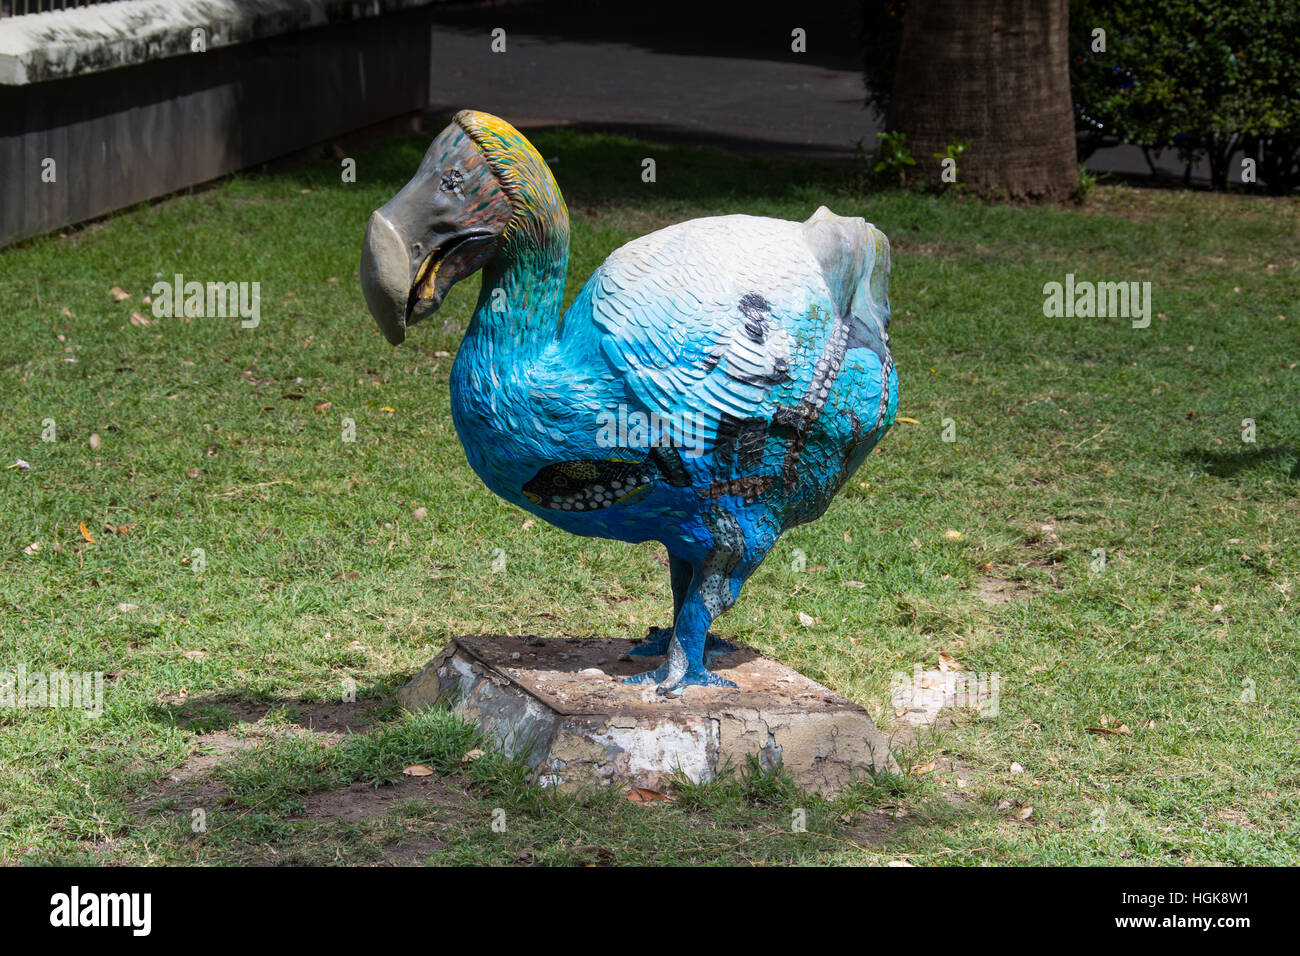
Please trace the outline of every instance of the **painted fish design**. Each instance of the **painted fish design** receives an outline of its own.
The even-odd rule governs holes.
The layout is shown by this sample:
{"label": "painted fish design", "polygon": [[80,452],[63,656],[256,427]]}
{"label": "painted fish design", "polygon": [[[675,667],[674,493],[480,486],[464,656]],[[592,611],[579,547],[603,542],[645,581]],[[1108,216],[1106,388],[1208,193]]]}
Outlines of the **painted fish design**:
{"label": "painted fish design", "polygon": [[678,451],[671,447],[655,447],[642,459],[615,458],[574,460],[555,463],[542,468],[522,489],[524,495],[535,504],[552,510],[587,511],[634,502],[663,480],[675,487],[686,487],[691,483]]}

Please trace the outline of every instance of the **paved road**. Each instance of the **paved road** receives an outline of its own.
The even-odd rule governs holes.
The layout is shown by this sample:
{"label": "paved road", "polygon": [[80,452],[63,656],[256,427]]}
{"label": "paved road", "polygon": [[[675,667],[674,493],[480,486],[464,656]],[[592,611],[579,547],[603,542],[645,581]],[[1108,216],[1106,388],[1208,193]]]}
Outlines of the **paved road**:
{"label": "paved road", "polygon": [[[439,109],[474,105],[525,127],[561,122],[655,138],[698,140],[749,150],[846,157],[860,138],[873,142],[877,126],[863,107],[865,95],[849,30],[840,22],[837,0],[817,0],[799,17],[756,6],[743,23],[690,14],[688,4],[657,1],[638,11],[629,1],[617,19],[592,17],[590,4],[548,4],[546,8],[512,7],[473,11],[457,17],[442,15],[434,32],[431,101]],[[791,30],[807,30],[807,53],[791,52]],[[491,53],[492,29],[505,29],[506,52]]]}
{"label": "paved road", "polygon": [[[618,1],[616,6],[587,0],[562,0],[540,6],[531,4],[436,13],[430,93],[434,111],[448,111],[470,106],[498,114],[522,128],[563,123],[661,140],[709,143],[749,152],[774,152],[842,159],[852,156],[858,141],[873,149],[881,124],[864,105],[865,95],[852,26],[852,3],[841,0],[732,4],[701,0]],[[1149,171],[1139,149],[1123,147],[1097,152],[1087,164],[1093,169],[1142,174]],[[806,53],[792,52],[792,29],[806,30]],[[492,53],[492,30],[505,29],[505,53]],[[1182,166],[1171,154],[1160,161],[1169,173],[1180,174]]]}

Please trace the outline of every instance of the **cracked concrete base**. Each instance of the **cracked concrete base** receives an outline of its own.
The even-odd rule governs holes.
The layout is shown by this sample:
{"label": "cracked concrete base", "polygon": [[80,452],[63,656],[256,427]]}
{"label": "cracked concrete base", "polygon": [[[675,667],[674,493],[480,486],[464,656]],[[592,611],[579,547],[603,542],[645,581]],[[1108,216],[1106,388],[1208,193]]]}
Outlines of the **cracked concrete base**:
{"label": "cracked concrete base", "polygon": [[886,739],[861,706],[744,646],[716,661],[712,669],[738,684],[737,688],[687,688],[681,697],[659,697],[653,688],[622,684],[622,678],[659,666],[660,658],[628,659],[627,653],[636,643],[624,640],[484,636],[456,638],[397,695],[401,706],[414,710],[444,701],[496,739],[508,754],[524,754],[541,785],[570,790],[616,783],[662,791],[678,769],[694,781],[710,780],[729,764],[743,769],[748,755],[755,753],[766,767],[779,763],[806,789],[833,794],[872,768],[896,768]]}

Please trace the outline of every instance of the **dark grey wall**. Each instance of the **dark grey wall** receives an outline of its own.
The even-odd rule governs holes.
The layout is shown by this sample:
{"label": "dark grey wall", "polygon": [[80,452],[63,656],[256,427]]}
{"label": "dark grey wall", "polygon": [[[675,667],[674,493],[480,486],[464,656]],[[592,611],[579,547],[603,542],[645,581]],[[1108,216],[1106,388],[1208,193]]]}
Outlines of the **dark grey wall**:
{"label": "dark grey wall", "polygon": [[[0,86],[0,245],[74,223],[236,171],[384,120],[421,110],[427,105],[430,64],[430,10],[416,10],[323,27],[104,72],[24,86]],[[42,160],[48,156],[57,162],[57,182],[41,182]]]}

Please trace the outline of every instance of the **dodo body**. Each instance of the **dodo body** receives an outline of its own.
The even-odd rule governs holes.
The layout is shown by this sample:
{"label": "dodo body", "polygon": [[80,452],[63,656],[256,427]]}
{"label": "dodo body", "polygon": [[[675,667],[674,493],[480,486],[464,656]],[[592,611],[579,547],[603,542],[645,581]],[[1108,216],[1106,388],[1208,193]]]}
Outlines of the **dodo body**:
{"label": "dodo body", "polygon": [[634,680],[679,693],[684,686],[729,684],[706,668],[707,659],[728,647],[708,633],[710,622],[734,604],[741,587],[787,527],[818,517],[894,420],[898,382],[888,348],[888,241],[863,219],[837,217],[823,207],[804,223],[741,215],[692,220],[640,237],[617,250],[592,274],[568,310],[560,312],[568,255],[568,214],[550,171],[525,138],[506,123],[481,112],[463,111],[433,143],[413,180],[370,220],[362,260],[362,282],[371,311],[390,341],[401,342],[408,326],[437,308],[451,284],[482,268],[480,297],[451,372],[451,412],[469,462],[488,487],[512,503],[574,534],[663,543],[669,553],[675,620],[636,650],[644,656],[666,655],[665,664]]}

